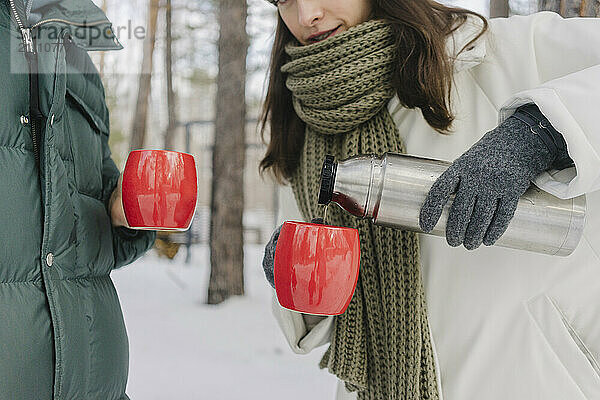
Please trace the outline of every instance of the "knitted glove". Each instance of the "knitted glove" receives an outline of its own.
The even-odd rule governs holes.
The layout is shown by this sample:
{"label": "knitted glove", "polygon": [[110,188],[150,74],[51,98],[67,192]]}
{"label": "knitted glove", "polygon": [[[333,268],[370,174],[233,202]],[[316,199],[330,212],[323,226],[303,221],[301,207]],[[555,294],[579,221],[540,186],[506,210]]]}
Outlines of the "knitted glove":
{"label": "knitted glove", "polygon": [[[275,288],[274,279],[274,264],[275,252],[278,239],[283,225],[280,225],[274,232],[270,240],[265,247],[265,251],[262,264],[265,275],[267,280],[273,288]],[[317,224],[324,224],[323,218],[313,218],[310,223]]]}
{"label": "knitted glove", "polygon": [[274,279],[274,263],[275,251],[280,232],[283,224],[276,229],[272,235],[270,240],[265,247],[265,250],[262,264],[266,279],[274,289],[275,288]]}
{"label": "knitted glove", "polygon": [[537,131],[516,115],[509,118],[495,129],[489,132],[455,161],[434,183],[420,211],[420,227],[425,232],[431,231],[437,223],[444,207],[451,195],[456,192],[450,211],[446,227],[446,238],[449,245],[455,247],[464,243],[465,248],[472,250],[480,246],[482,242],[487,246],[493,245],[506,230],[514,214],[519,198],[529,187],[532,179],[550,167],[559,159],[565,160],[566,144],[561,154],[557,147],[549,148],[547,134]]}

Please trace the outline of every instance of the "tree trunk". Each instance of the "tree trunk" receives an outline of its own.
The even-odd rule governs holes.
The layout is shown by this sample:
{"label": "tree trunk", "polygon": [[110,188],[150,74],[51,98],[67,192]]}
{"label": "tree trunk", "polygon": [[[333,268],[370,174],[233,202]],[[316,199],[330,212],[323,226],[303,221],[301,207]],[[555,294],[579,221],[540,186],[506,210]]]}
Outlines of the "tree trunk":
{"label": "tree trunk", "polygon": [[149,0],[149,13],[147,36],[144,45],[143,57],[139,79],[138,93],[131,135],[130,150],[138,149],[143,147],[145,142],[147,129],[147,119],[149,103],[151,91],[151,82],[153,66],[153,56],[156,38],[156,32],[159,4],[159,0]]}
{"label": "tree trunk", "polygon": [[540,11],[553,11],[558,13],[565,17],[600,17],[600,0],[540,0]]}
{"label": "tree trunk", "polygon": [[167,95],[168,126],[165,133],[164,142],[164,149],[173,150],[174,146],[175,132],[177,123],[176,110],[176,97],[173,86],[172,60],[173,62],[172,47],[173,38],[172,35],[172,0],[166,0],[165,7],[166,33],[165,65],[166,71]]}
{"label": "tree trunk", "polygon": [[502,17],[508,17],[509,15],[509,1],[507,0],[491,0],[490,3],[490,16],[491,18]]}
{"label": "tree trunk", "polygon": [[208,293],[208,304],[219,304],[231,296],[244,294],[243,264],[243,209],[244,205],[243,178],[245,159],[245,127],[246,111],[245,98],[246,58],[249,40],[246,31],[247,5],[245,0],[219,0],[219,14],[220,36],[218,41],[219,61],[219,70],[217,80],[216,111],[211,204],[210,249],[211,271]]}

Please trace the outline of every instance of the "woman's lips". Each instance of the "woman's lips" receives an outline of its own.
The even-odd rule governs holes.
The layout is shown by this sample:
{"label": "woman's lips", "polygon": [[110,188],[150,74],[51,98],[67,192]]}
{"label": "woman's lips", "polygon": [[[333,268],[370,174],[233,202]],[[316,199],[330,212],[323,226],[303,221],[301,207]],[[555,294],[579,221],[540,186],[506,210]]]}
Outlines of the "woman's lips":
{"label": "woman's lips", "polygon": [[318,33],[309,37],[307,40],[310,43],[316,43],[327,39],[335,34],[341,26],[340,24],[339,26],[331,30]]}

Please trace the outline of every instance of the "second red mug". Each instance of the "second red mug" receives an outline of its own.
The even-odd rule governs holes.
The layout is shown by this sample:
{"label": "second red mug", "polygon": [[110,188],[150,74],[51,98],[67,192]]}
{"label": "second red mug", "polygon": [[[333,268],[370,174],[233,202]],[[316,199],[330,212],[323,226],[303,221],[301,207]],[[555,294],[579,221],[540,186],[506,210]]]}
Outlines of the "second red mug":
{"label": "second red mug", "polygon": [[126,218],[129,225],[132,229],[152,230],[172,230],[176,231],[187,230],[191,224],[195,212],[197,197],[197,178],[194,157],[190,154],[172,151],[160,150],[134,150],[129,154],[123,174],[122,193],[123,204]]}

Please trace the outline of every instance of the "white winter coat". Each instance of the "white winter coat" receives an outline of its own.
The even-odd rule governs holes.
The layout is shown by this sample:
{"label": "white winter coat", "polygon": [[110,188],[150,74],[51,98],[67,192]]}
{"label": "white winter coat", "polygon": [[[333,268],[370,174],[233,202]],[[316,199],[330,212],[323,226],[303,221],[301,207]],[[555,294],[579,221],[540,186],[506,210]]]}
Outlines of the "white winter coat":
{"label": "white winter coat", "polygon": [[[544,190],[564,199],[587,193],[587,220],[583,237],[576,250],[568,257],[549,256],[491,246],[469,251],[463,247],[451,248],[443,238],[420,234],[422,267],[441,395],[446,400],[581,400],[600,399],[600,180],[600,19],[563,19],[557,14],[546,12],[532,15],[490,20],[490,32],[457,57],[454,94],[455,133],[449,136],[438,134],[427,124],[419,110],[407,110],[399,105],[397,98],[390,101],[389,108],[410,154],[451,161],[457,158],[486,133],[508,117],[522,104],[534,102],[566,140],[575,168],[545,172],[536,178],[535,184]],[[301,314],[285,310],[274,303],[274,312],[281,328],[294,351],[304,354],[329,341],[334,317],[323,319],[315,326],[308,325]],[[456,32],[448,44],[455,55],[480,29],[474,20]],[[285,188],[282,219],[297,219],[299,215],[290,190]],[[355,399],[339,385],[338,399]]]}

